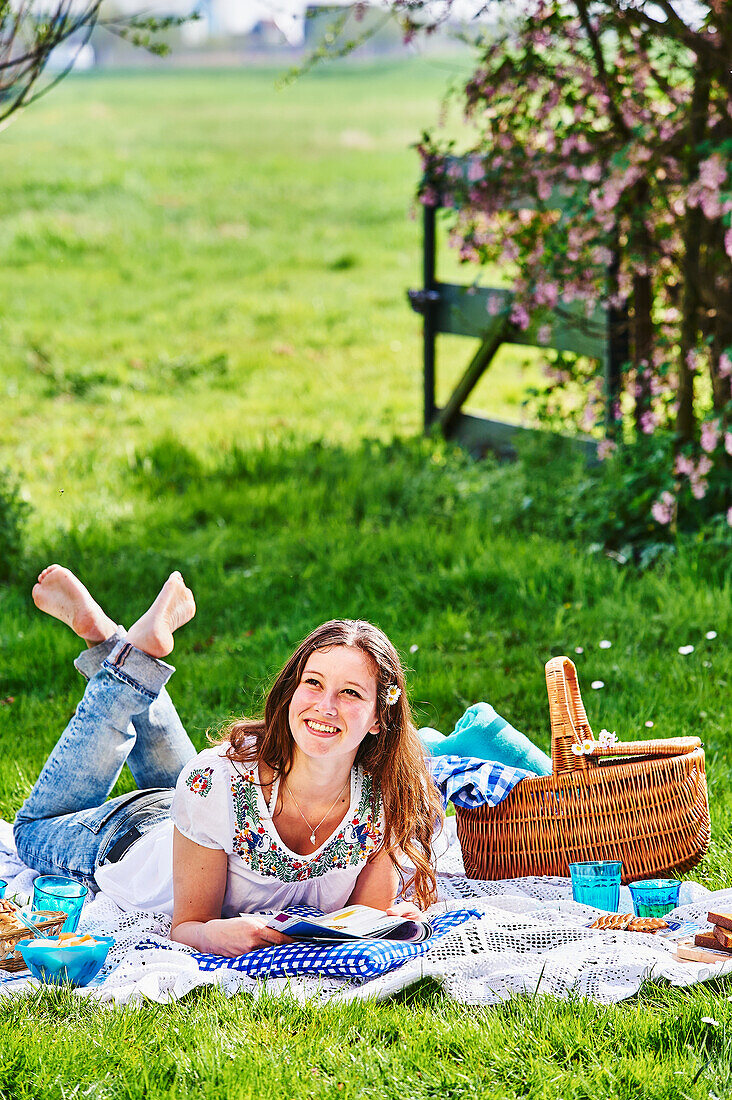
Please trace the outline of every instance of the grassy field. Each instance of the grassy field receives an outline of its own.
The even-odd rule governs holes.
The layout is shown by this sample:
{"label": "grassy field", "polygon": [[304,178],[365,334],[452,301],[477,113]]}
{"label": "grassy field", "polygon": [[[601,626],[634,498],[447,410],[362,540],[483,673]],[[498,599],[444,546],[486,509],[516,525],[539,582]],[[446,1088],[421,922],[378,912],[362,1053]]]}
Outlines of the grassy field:
{"label": "grassy field", "polygon": [[[419,223],[408,216],[418,164],[409,146],[433,119],[454,64],[414,63],[373,68],[327,69],[277,93],[272,72],[142,74],[70,80],[0,137],[0,333],[2,421],[0,461],[18,474],[32,507],[22,568],[0,595],[0,815],[12,817],[79,696],[73,636],[35,611],[28,595],[37,570],[54,559],[75,568],[113,617],[128,623],[142,611],[172,568],[181,568],[197,597],[198,615],[177,642],[172,694],[196,744],[227,715],[256,710],[273,673],[305,632],[332,615],[370,617],[390,633],[410,668],[411,697],[420,721],[448,730],[467,704],[484,697],[548,749],[544,661],[557,652],[575,656],[591,724],[633,737],[698,733],[707,749],[713,821],[713,847],[693,876],[713,887],[731,886],[732,755],[729,744],[729,573],[724,563],[687,547],[660,568],[640,575],[588,547],[564,540],[532,503],[535,487],[580,471],[554,453],[514,467],[475,463],[448,446],[420,438],[420,328],[406,305],[405,288],[419,284]],[[0,1097],[322,1096],[706,1098],[731,1094],[729,984],[681,991],[651,987],[617,1009],[523,997],[495,1010],[465,1011],[425,984],[385,1004],[319,1009],[205,992],[168,1007],[97,1011],[64,994],[41,994],[0,1008]],[[475,400],[492,412],[519,419],[523,390],[535,370],[508,353]],[[448,348],[442,385],[466,362],[470,346],[455,340]]]}

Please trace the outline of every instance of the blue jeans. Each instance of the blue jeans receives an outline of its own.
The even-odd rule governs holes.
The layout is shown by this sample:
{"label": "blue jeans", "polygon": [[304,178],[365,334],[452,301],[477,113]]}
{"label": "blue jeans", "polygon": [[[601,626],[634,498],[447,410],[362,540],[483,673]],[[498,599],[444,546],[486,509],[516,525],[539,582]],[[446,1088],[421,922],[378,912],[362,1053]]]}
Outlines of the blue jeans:
{"label": "blue jeans", "polygon": [[[20,859],[41,873],[69,875],[95,890],[95,868],[118,858],[128,839],[138,836],[169,815],[173,787],[184,765],[197,754],[164,687],[175,668],[132,647],[120,631],[103,643],[85,651],[73,663],[88,681],[82,700],[49,757],[33,789],[14,819],[14,834]],[[140,790],[106,801],[125,762]]]}

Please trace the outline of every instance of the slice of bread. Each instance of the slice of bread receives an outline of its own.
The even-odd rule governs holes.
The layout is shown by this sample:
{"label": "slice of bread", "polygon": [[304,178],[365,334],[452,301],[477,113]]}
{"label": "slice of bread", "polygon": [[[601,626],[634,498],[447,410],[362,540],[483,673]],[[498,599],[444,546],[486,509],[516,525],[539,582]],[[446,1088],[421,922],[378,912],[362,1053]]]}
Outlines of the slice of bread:
{"label": "slice of bread", "polygon": [[694,938],[694,943],[696,946],[723,952],[732,955],[732,948],[728,949],[723,947],[712,932],[697,933]]}
{"label": "slice of bread", "polygon": [[713,933],[720,945],[726,949],[732,950],[732,931],[720,926],[715,926]]}
{"label": "slice of bread", "polygon": [[708,915],[708,919],[710,923],[732,931],[732,913],[720,913],[710,912]]}

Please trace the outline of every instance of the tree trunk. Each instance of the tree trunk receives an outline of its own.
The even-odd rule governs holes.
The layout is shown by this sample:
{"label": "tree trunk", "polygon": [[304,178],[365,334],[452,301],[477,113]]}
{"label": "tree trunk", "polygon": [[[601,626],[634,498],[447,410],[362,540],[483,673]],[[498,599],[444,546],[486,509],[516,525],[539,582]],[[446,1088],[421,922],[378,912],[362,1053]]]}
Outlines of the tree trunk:
{"label": "tree trunk", "polygon": [[[699,207],[687,207],[684,223],[684,254],[681,266],[681,280],[683,289],[679,371],[678,404],[676,430],[679,442],[688,442],[693,439],[695,427],[694,388],[694,370],[689,361],[690,354],[696,350],[699,325],[701,261],[701,251],[704,217]],[[686,165],[686,180],[688,185],[698,178],[699,159],[699,147],[705,136],[709,103],[711,76],[707,68],[700,61],[697,67],[691,106]]]}
{"label": "tree trunk", "polygon": [[642,431],[641,423],[642,416],[650,407],[651,400],[650,383],[650,369],[653,359],[654,331],[652,316],[653,294],[651,274],[638,274],[633,277],[633,294],[634,312],[632,324],[633,342],[633,359],[636,375],[635,410],[635,421],[637,430]]}

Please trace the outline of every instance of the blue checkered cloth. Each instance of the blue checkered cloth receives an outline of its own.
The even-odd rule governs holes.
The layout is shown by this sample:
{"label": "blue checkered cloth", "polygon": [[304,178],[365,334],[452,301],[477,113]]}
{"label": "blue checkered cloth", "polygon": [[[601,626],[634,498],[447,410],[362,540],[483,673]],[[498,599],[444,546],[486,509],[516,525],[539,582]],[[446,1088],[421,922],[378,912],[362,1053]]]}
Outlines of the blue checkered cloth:
{"label": "blue checkered cloth", "polygon": [[[210,954],[193,953],[201,970],[206,971],[225,969],[240,971],[254,977],[278,977],[304,975],[343,978],[372,978],[398,968],[412,958],[426,953],[434,943],[468,920],[482,915],[476,910],[462,909],[432,919],[433,936],[416,944],[384,940],[364,940],[355,942],[318,944],[313,942],[299,942],[260,949],[235,958],[227,958]],[[287,912],[303,915],[320,915],[319,910],[298,908]]]}
{"label": "blue checkered cloth", "polygon": [[496,806],[506,797],[518,782],[534,773],[495,762],[453,755],[437,757],[428,757],[427,764],[435,783],[442,796],[444,807],[450,801],[463,808],[476,808],[483,805]]}

